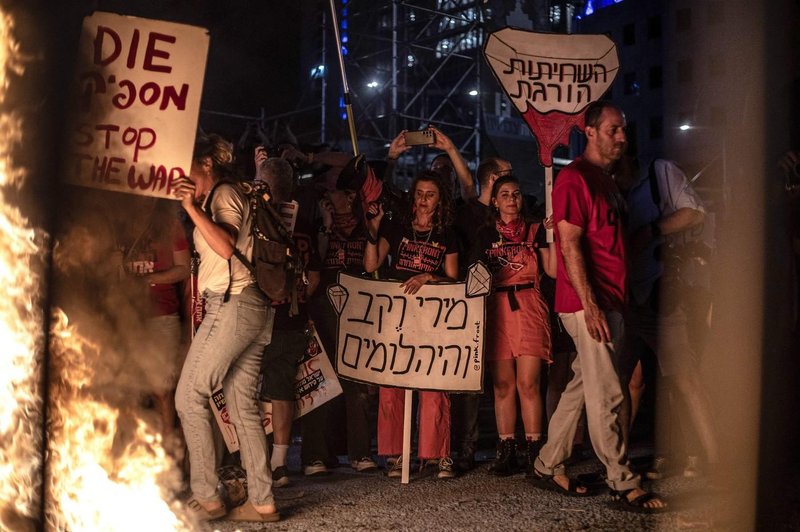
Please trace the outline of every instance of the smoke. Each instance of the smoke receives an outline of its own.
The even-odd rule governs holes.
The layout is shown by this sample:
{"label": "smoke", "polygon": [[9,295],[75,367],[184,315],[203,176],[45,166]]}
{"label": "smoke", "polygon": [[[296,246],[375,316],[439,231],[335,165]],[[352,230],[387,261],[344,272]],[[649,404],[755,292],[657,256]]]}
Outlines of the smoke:
{"label": "smoke", "polygon": [[167,391],[176,383],[169,377],[177,375],[180,353],[170,352],[148,327],[148,320],[154,316],[149,284],[125,269],[125,248],[146,232],[158,236],[170,226],[153,228],[155,200],[105,191],[75,188],[70,193],[69,211],[63,214],[53,253],[54,281],[54,305],[65,312],[71,324],[79,334],[98,347],[92,354],[86,354],[85,362],[94,374],[87,386],[92,394],[114,406],[138,409],[148,395]]}

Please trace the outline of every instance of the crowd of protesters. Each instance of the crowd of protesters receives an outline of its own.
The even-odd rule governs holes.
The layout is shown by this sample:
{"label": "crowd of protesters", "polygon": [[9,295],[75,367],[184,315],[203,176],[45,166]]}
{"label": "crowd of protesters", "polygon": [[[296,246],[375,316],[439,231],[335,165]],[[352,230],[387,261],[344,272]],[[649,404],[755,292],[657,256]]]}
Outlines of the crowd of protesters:
{"label": "crowd of protesters", "polygon": [[[668,261],[666,249],[681,251],[677,238],[704,224],[705,208],[676,164],[660,159],[641,167],[626,155],[625,114],[610,102],[595,102],[586,109],[586,151],[556,176],[551,219],[528,214],[520,183],[508,161],[492,156],[478,164],[475,181],[451,139],[434,127],[432,148],[441,151],[405,192],[393,186],[395,161],[411,148],[402,131],[390,145],[386,161],[377,165],[333,151],[305,151],[290,143],[279,145],[263,137],[235,160],[233,145],[215,134],[199,134],[190,175],[176,187],[191,248],[199,259],[196,296],[204,298],[204,316],[193,336],[177,386],[175,403],[189,457],[190,507],[204,520],[277,521],[273,491],[290,483],[287,461],[295,415],[294,377],[315,328],[329,357],[335,363],[336,314],[324,294],[340,271],[397,280],[405,293],[414,294],[427,284],[464,279],[468,265],[479,260],[489,265],[494,289],[487,299],[485,353],[497,435],[496,455],[485,471],[502,476],[523,472],[533,486],[573,496],[589,496],[593,492],[564,469],[586,428],[615,505],[624,510],[655,512],[667,509],[665,500],[640,488],[640,473],[631,469],[628,455],[629,435],[644,387],[641,359],[644,352],[654,353],[661,375],[673,386],[676,406],[693,430],[686,476],[698,474],[700,451],[705,464],[715,464],[718,452],[709,402],[699,384],[697,358],[702,344],[693,332],[711,310],[708,297],[695,297],[702,309],[693,308],[677,294],[689,263]],[[404,393],[400,390],[341,380],[343,394],[299,419],[303,474],[314,477],[340,465],[337,456],[347,453],[347,465],[358,471],[378,470],[384,465],[387,476],[399,477],[402,469]],[[253,247],[251,206],[234,182],[254,179],[268,183],[273,205],[293,204],[297,217],[291,233],[305,266],[298,279],[297,300],[269,301],[237,253],[248,257]],[[439,478],[451,478],[474,468],[478,443],[480,394],[419,393],[416,459]],[[188,278],[188,243],[172,222],[170,235],[151,235],[148,227],[130,231],[127,261],[134,270],[144,241],[159,242],[160,273],[151,273],[153,296],[159,303],[154,326],[170,349],[177,350],[175,293],[163,287]],[[221,386],[241,447],[240,458],[247,477],[248,502],[229,510],[216,495],[218,459],[208,398]],[[174,412],[162,393],[156,400],[166,435],[175,431]],[[272,402],[273,436],[264,435],[257,399]],[[663,474],[663,449],[646,475],[654,479]],[[687,287],[692,294],[707,295],[707,287],[698,282]],[[300,182],[300,173],[313,176]]]}

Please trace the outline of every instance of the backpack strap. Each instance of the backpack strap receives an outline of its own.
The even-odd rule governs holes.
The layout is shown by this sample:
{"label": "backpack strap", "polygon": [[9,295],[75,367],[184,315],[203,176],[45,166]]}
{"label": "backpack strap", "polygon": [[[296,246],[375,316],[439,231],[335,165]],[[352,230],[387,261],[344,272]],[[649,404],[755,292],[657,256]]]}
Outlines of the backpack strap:
{"label": "backpack strap", "polygon": [[[203,209],[213,222],[213,214],[211,208],[213,198],[218,188],[223,185],[229,185],[235,188],[235,183],[227,180],[218,180],[213,186],[207,195]],[[227,287],[223,297],[223,302],[227,302],[230,300],[230,296],[232,280],[232,265],[230,257],[228,261],[229,278]],[[242,260],[243,256],[234,243],[234,248],[233,255]],[[245,259],[244,263],[252,273],[255,271],[252,265]]]}

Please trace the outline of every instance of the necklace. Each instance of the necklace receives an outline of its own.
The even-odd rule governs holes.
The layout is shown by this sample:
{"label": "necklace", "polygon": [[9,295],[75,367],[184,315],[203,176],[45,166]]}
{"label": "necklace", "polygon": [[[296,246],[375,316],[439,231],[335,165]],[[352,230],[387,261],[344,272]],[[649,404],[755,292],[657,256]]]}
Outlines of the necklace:
{"label": "necklace", "polygon": [[[422,243],[427,245],[430,241],[433,230],[432,226],[428,231],[427,235],[423,243],[421,240],[412,222],[412,230],[414,241],[417,243]],[[423,246],[420,245],[415,256],[413,260],[414,267],[419,268],[422,266],[423,250]]]}

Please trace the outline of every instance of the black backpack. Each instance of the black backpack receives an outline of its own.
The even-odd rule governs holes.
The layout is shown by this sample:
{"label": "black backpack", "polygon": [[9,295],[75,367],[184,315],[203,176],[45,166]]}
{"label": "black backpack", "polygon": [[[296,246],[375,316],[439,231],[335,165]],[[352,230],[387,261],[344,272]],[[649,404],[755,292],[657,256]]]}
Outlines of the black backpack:
{"label": "black backpack", "polygon": [[[273,301],[291,300],[289,315],[293,316],[299,314],[297,286],[298,279],[302,279],[304,284],[308,284],[302,257],[289,233],[271,202],[271,193],[268,184],[262,181],[254,181],[234,183],[220,180],[210,191],[206,203],[206,212],[209,212],[214,193],[219,185],[226,184],[234,187],[245,197],[249,204],[250,229],[253,240],[252,261],[248,260],[239,249],[234,248],[234,256],[249,269],[262,292]],[[230,285],[225,294],[224,301],[229,299]]]}

